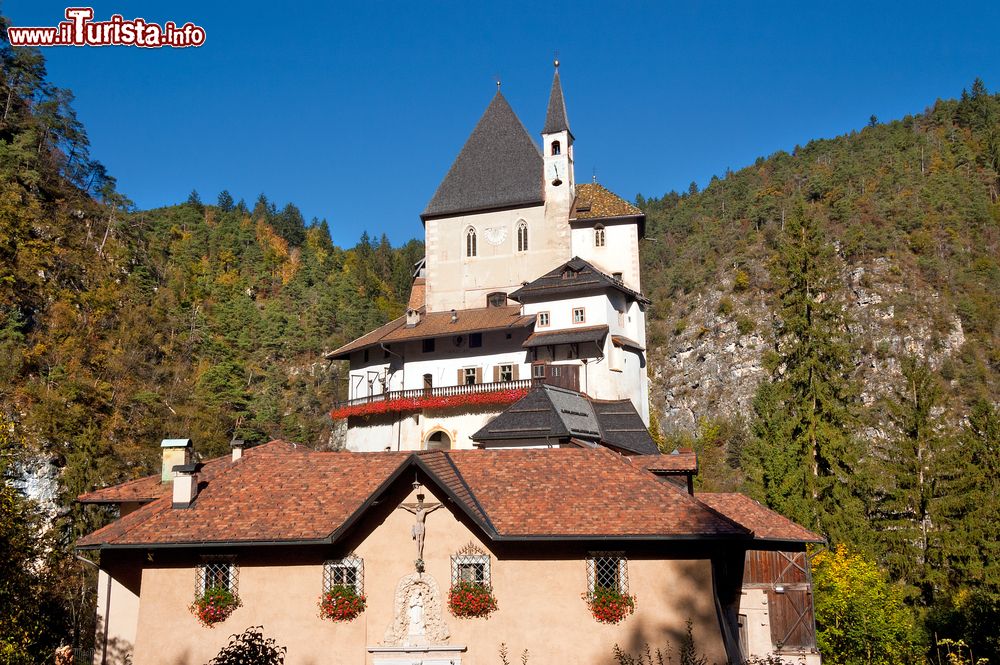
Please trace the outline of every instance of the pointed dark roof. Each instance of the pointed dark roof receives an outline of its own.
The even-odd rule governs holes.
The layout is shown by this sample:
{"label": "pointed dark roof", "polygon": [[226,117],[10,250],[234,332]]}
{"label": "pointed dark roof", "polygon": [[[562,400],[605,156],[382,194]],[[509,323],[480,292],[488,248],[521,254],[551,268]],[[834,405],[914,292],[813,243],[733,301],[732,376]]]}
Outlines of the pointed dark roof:
{"label": "pointed dark roof", "polygon": [[424,219],[475,211],[543,203],[543,159],[538,147],[501,93],[497,92],[457,157],[421,216]]}
{"label": "pointed dark roof", "polygon": [[590,263],[578,257],[574,257],[570,260],[508,295],[509,298],[518,302],[523,302],[535,299],[546,299],[555,295],[616,289],[628,297],[645,305],[650,303],[648,298],[624,285],[624,283],[603,272]]}
{"label": "pointed dark roof", "polygon": [[564,97],[557,68],[553,80],[547,111],[545,123],[542,133],[546,134],[564,131],[570,132]]}
{"label": "pointed dark roof", "polygon": [[582,393],[550,385],[543,384],[534,388],[524,397],[510,406],[470,437],[477,443],[545,439],[553,442],[574,439],[594,444],[598,443],[630,453],[646,455],[658,455],[658,450],[640,416],[629,399],[608,401],[594,400]]}

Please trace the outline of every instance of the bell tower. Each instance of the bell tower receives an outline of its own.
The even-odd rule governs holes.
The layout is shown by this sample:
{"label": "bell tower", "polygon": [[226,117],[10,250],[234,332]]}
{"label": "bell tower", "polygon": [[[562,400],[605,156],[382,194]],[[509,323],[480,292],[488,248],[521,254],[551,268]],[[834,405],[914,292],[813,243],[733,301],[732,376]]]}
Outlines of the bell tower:
{"label": "bell tower", "polygon": [[546,207],[553,205],[568,209],[572,204],[576,196],[573,157],[573,144],[574,138],[569,128],[564,98],[559,75],[559,60],[554,60],[555,72],[548,104],[545,123],[542,132],[542,148],[544,163],[544,191]]}

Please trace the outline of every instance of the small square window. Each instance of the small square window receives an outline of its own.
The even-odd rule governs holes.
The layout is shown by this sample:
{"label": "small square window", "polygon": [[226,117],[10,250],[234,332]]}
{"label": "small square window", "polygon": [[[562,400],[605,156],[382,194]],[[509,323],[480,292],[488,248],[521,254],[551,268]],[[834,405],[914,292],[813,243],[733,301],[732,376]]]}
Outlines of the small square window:
{"label": "small square window", "polygon": [[513,364],[505,364],[499,366],[499,371],[498,373],[499,381],[504,382],[508,382],[513,381]]}
{"label": "small square window", "polygon": [[468,368],[463,368],[463,381],[464,385],[476,385],[476,376],[477,372],[475,367]]}
{"label": "small square window", "polygon": [[452,556],[452,585],[461,582],[470,582],[474,584],[490,585],[490,556],[471,543]]}
{"label": "small square window", "polygon": [[435,339],[424,339],[422,342],[422,353],[430,353],[435,351]]}
{"label": "small square window", "polygon": [[587,557],[588,595],[599,589],[608,589],[624,594],[628,594],[628,578],[627,561],[621,552],[593,552]]}
{"label": "small square window", "polygon": [[234,557],[224,556],[217,557],[204,557],[197,568],[196,591],[198,595],[204,594],[206,590],[215,588],[224,589],[236,595],[238,588],[238,571]]}
{"label": "small square window", "polygon": [[545,376],[545,364],[533,364],[532,367],[532,378],[537,379],[543,379]]}
{"label": "small square window", "polygon": [[585,323],[585,308],[574,308],[572,313],[573,319],[573,323]]}
{"label": "small square window", "polygon": [[357,594],[362,595],[364,592],[363,560],[355,555],[346,558],[326,561],[323,568],[323,589],[324,593],[331,590],[333,586],[338,585],[353,587]]}
{"label": "small square window", "polygon": [[482,333],[470,333],[469,338],[469,348],[477,348],[482,347],[482,340],[483,338]]}
{"label": "small square window", "polygon": [[539,327],[548,327],[550,324],[550,313],[546,311],[540,312],[536,315],[536,322]]}

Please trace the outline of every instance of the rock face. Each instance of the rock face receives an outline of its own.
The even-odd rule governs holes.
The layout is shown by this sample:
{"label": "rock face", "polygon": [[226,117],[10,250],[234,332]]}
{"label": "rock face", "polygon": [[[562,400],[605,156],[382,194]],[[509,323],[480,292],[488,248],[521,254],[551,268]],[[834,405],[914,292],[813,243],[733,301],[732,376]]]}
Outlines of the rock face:
{"label": "rock face", "polygon": [[59,503],[59,482],[62,470],[56,465],[56,460],[49,456],[35,456],[16,466],[16,473],[13,486],[29,499],[35,502],[45,523],[49,523],[65,509]]}
{"label": "rock face", "polygon": [[[664,430],[695,432],[700,418],[752,418],[752,400],[760,381],[768,376],[761,358],[772,345],[775,316],[762,290],[751,288],[734,293],[731,280],[721,279],[713,289],[694,296],[686,314],[651,323],[651,359],[652,399]],[[960,318],[934,290],[907,281],[886,258],[876,258],[861,265],[849,266],[843,275],[857,379],[861,381],[863,402],[868,405],[897,386],[901,377],[900,358],[910,355],[926,359],[935,370],[959,352],[965,340]],[[756,266],[755,273],[763,274],[763,266]]]}

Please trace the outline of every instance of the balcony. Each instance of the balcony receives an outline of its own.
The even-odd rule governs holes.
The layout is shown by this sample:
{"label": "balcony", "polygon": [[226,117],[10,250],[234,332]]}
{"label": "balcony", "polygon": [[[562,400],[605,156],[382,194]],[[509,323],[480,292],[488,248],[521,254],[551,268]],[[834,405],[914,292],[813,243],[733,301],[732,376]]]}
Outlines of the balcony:
{"label": "balcony", "polygon": [[353,416],[364,416],[420,410],[428,408],[443,408],[474,405],[506,405],[523,397],[538,380],[530,379],[521,380],[393,391],[337,402],[329,414],[335,419]]}

